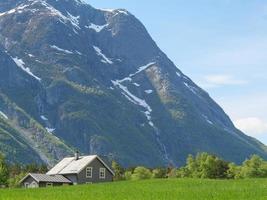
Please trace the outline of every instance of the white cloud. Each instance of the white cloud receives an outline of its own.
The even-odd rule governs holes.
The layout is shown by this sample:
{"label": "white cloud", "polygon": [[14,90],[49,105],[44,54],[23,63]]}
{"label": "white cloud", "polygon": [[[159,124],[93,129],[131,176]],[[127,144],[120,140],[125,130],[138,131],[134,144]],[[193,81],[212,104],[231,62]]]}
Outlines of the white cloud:
{"label": "white cloud", "polygon": [[251,136],[257,136],[265,134],[267,134],[267,122],[259,118],[255,117],[248,117],[250,118],[245,118],[239,119],[235,121],[234,122],[235,126],[245,133]]}
{"label": "white cloud", "polygon": [[247,81],[235,78],[234,76],[225,74],[216,74],[212,75],[208,75],[203,77],[202,80],[198,81],[197,81],[200,86],[207,89],[207,88],[211,88],[223,86],[230,85],[242,85],[247,84]]}
{"label": "white cloud", "polygon": [[235,79],[233,76],[229,75],[207,75],[209,76],[205,76],[205,79],[208,83],[218,85],[242,85],[247,83],[246,81],[242,80]]}

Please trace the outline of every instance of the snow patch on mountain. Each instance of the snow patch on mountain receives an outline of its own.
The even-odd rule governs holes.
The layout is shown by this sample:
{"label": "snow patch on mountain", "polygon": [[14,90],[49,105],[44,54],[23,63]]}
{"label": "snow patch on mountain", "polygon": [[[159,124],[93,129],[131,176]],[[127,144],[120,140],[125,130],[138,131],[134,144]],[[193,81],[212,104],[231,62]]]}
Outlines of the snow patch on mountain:
{"label": "snow patch on mountain", "polygon": [[42,115],[40,116],[42,120],[47,121],[49,120],[43,115]]}
{"label": "snow patch on mountain", "polygon": [[64,53],[69,54],[73,54],[73,52],[68,50],[63,49],[55,45],[50,45],[51,48]]}
{"label": "snow patch on mountain", "polygon": [[110,9],[106,8],[108,9],[97,9],[105,12],[109,12],[113,14],[114,14],[113,17],[119,15],[120,14],[129,15],[129,12],[127,10],[121,9]]}
{"label": "snow patch on mountain", "polygon": [[115,80],[117,81],[112,81],[113,85],[118,87],[123,90],[123,93],[129,97],[132,101],[133,102],[137,105],[141,106],[147,110],[147,111],[152,112],[152,110],[150,106],[149,106],[145,100],[141,99],[134,95],[129,91],[127,87],[122,85],[120,80]]}
{"label": "snow patch on mountain", "polygon": [[153,93],[153,90],[145,90],[145,93],[149,94]]}
{"label": "snow patch on mountain", "polygon": [[105,12],[107,12],[116,13],[114,14],[120,13],[125,15],[129,15],[129,12],[128,11],[123,9],[119,9],[105,8],[100,8],[102,9],[97,9]]}
{"label": "snow patch on mountain", "polygon": [[93,46],[93,47],[96,52],[98,56],[102,57],[101,62],[108,64],[113,64],[113,63],[107,56],[103,54],[101,49],[99,47],[95,46]]}
{"label": "snow patch on mountain", "polygon": [[15,58],[11,57],[18,67],[20,68],[28,74],[33,77],[39,81],[41,81],[41,78],[40,78],[32,73],[30,70],[30,68],[24,66],[25,64],[23,60],[16,57]]}
{"label": "snow patch on mountain", "polygon": [[131,73],[129,77],[132,77],[141,72],[145,70],[155,64],[155,62],[151,62],[146,65],[142,66],[138,68],[137,72],[136,72],[132,74]]}
{"label": "snow patch on mountain", "polygon": [[0,17],[5,15],[12,14],[17,12],[21,13],[24,8],[28,7],[28,5],[21,5],[17,7],[8,11],[1,13],[0,12]]}
{"label": "snow patch on mountain", "polygon": [[132,83],[137,87],[140,87],[140,84],[136,83]]}
{"label": "snow patch on mountain", "polygon": [[48,131],[51,135],[56,129],[54,128],[50,128],[46,127],[47,133]]}
{"label": "snow patch on mountain", "polygon": [[0,117],[1,115],[4,119],[8,120],[9,119],[7,115],[1,111],[0,112]]}
{"label": "snow patch on mountain", "polygon": [[202,114],[202,116],[206,121],[207,122],[212,125],[213,125],[213,122],[210,120],[209,119],[206,115]]}
{"label": "snow patch on mountain", "polygon": [[92,23],[88,26],[85,26],[85,28],[88,28],[93,30],[98,33],[100,32],[110,24],[101,25],[97,25]]}
{"label": "snow patch on mountain", "polygon": [[78,29],[81,29],[79,25],[79,22],[80,16],[74,16],[68,12],[67,11],[68,18],[72,25]]}
{"label": "snow patch on mountain", "polygon": [[182,77],[182,74],[178,72],[176,72],[176,73],[178,77]]}
{"label": "snow patch on mountain", "polygon": [[193,93],[198,96],[198,89],[194,87],[189,85],[188,83],[184,82],[182,83]]}
{"label": "snow patch on mountain", "polygon": [[[150,126],[154,127],[154,123],[151,120],[151,115],[152,109],[149,105],[145,100],[138,97],[131,93],[127,87],[123,85],[122,84],[122,83],[127,81],[131,82],[132,81],[132,77],[138,74],[155,64],[155,62],[151,62],[147,64],[138,68],[138,70],[134,73],[130,74],[129,76],[119,80],[112,81],[113,85],[118,87],[122,90],[122,94],[131,102],[144,108],[145,108],[146,111],[144,113],[147,119]],[[140,86],[139,83],[138,85]]]}

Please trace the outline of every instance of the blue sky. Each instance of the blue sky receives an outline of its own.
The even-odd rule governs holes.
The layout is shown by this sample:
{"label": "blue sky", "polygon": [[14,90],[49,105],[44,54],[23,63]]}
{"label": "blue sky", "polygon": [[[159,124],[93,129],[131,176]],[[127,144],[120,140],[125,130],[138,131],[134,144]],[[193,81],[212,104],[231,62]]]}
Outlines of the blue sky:
{"label": "blue sky", "polygon": [[97,8],[125,8],[133,14],[143,22],[158,45],[181,70],[190,77],[210,94],[224,109],[229,115],[236,125],[247,134],[257,138],[267,145],[267,43],[267,1],[263,0],[220,0],[216,1],[210,0],[148,0],[144,1],[136,0],[89,0],[88,3]]}

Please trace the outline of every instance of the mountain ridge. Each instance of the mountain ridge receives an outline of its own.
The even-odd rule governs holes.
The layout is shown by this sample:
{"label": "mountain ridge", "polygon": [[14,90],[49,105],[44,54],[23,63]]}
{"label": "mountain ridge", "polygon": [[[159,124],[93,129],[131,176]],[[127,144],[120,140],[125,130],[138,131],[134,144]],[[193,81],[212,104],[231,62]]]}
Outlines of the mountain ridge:
{"label": "mountain ridge", "polygon": [[[40,160],[51,165],[61,158],[71,153],[77,149],[86,154],[101,154],[120,161],[124,166],[138,165],[155,166],[172,164],[177,165],[184,164],[187,154],[195,154],[200,151],[205,151],[216,154],[230,161],[241,162],[251,154],[258,154],[267,159],[266,147],[255,139],[247,136],[235,128],[232,122],[222,109],[204,90],[199,87],[188,77],[181,72],[167,56],[161,51],[144,26],[136,17],[124,9],[106,10],[96,9],[77,0],[10,0],[6,1],[0,0],[0,97],[5,95],[7,103],[0,103],[1,119],[12,126],[21,134],[28,145],[38,144],[40,148],[31,149],[40,156]],[[14,105],[7,109],[6,104]],[[0,150],[4,151],[0,144]]]}

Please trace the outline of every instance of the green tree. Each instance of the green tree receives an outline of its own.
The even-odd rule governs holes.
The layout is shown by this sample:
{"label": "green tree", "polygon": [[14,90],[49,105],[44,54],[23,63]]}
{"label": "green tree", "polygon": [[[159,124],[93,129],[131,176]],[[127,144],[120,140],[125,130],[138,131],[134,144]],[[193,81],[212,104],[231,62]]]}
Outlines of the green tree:
{"label": "green tree", "polygon": [[124,176],[125,180],[131,180],[132,175],[132,171],[125,171]]}
{"label": "green tree", "polygon": [[8,186],[12,188],[20,187],[20,180],[26,176],[26,173],[22,172],[21,173],[13,177],[10,177],[8,180]]}
{"label": "green tree", "polygon": [[144,167],[140,166],[138,167],[136,167],[131,177],[132,180],[139,180],[148,179],[152,178],[152,174],[150,170]]}
{"label": "green tree", "polygon": [[5,186],[7,186],[8,182],[9,173],[7,164],[6,164],[4,156],[0,153],[0,185]]}
{"label": "green tree", "polygon": [[181,177],[200,178],[209,178],[213,179],[220,178],[225,178],[227,177],[228,163],[217,157],[213,155],[209,155],[208,153],[198,153],[195,158],[191,155],[189,155],[187,159],[186,166],[177,170],[177,177]]}
{"label": "green tree", "polygon": [[163,168],[157,168],[153,170],[152,173],[152,177],[155,178],[166,178],[167,176],[167,169]]}
{"label": "green tree", "polygon": [[190,172],[187,167],[182,167],[178,169],[177,168],[176,176],[177,174],[177,178],[187,178],[191,177],[191,176]]}
{"label": "green tree", "polygon": [[249,160],[244,161],[241,170],[241,177],[246,178],[260,178],[267,177],[267,173],[266,162],[260,157],[256,155],[252,155]]}
{"label": "green tree", "polygon": [[124,178],[124,170],[117,162],[113,161],[112,162],[112,168],[115,174],[114,179],[116,181],[125,179]]}
{"label": "green tree", "polygon": [[183,174],[186,175],[189,177],[193,178],[198,177],[198,166],[196,161],[193,156],[193,155],[190,154],[187,159],[186,163],[186,167],[185,168],[183,171],[187,171],[187,174]]}
{"label": "green tree", "polygon": [[228,165],[227,176],[227,178],[233,179],[237,179],[241,178],[241,168],[243,167],[239,166],[235,165],[237,164],[231,163]]}

